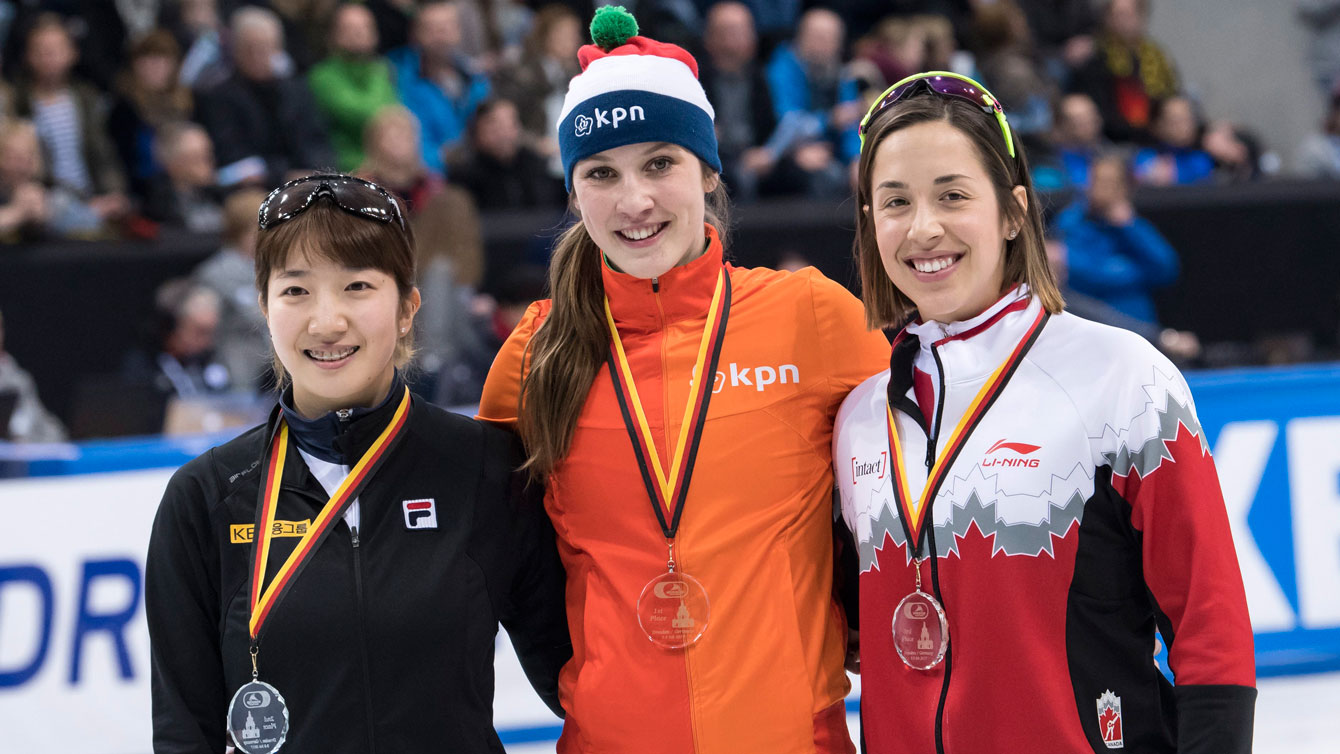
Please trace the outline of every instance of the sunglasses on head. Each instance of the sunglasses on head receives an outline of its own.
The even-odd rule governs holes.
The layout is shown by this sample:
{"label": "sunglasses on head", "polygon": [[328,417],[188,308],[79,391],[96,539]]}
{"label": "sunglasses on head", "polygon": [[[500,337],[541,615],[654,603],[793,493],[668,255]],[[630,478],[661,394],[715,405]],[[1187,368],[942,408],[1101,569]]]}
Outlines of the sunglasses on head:
{"label": "sunglasses on head", "polygon": [[403,231],[407,228],[399,204],[387,190],[371,182],[351,176],[336,174],[318,174],[290,181],[273,190],[262,203],[259,210],[259,229],[266,230],[292,219],[306,210],[319,198],[328,197],[341,210],[366,219],[387,223],[395,221]]}
{"label": "sunglasses on head", "polygon": [[871,106],[859,126],[860,141],[863,149],[869,124],[877,114],[889,106],[919,91],[927,90],[936,94],[965,100],[981,108],[988,114],[994,115],[999,125],[1011,158],[1016,156],[1011,132],[1002,107],[996,97],[975,80],[955,73],[943,71],[931,71],[910,76],[895,83],[883,92]]}

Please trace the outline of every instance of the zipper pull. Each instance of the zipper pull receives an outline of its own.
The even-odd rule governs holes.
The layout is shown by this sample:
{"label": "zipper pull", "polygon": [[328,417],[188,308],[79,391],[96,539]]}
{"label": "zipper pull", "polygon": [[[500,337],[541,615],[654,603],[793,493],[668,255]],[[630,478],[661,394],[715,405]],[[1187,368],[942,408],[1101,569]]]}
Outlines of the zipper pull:
{"label": "zipper pull", "polygon": [[342,409],[337,409],[335,412],[338,419],[341,423],[348,422],[352,413],[352,408],[344,408]]}
{"label": "zipper pull", "polygon": [[925,464],[928,472],[932,470],[934,462],[933,451],[933,447],[928,441],[926,449]]}
{"label": "zipper pull", "polygon": [[651,279],[653,293],[659,293],[659,280],[656,276]]}
{"label": "zipper pull", "polygon": [[356,526],[351,526],[352,543],[352,547],[358,548],[360,543],[358,527]]}

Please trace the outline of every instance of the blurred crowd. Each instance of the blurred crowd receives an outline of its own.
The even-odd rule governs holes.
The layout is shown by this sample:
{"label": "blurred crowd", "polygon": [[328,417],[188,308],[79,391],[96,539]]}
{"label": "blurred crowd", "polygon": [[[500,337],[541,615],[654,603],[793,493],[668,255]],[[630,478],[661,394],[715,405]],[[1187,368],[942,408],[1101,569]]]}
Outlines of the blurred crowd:
{"label": "blurred crowd", "polygon": [[[0,244],[49,239],[154,239],[176,231],[219,235],[222,248],[191,275],[160,287],[140,353],[128,355],[123,374],[175,396],[258,392],[266,387],[267,349],[251,281],[256,207],[267,189],[296,174],[332,167],[381,183],[407,199],[419,242],[425,309],[441,313],[426,323],[420,364],[429,395],[447,404],[472,402],[495,349],[527,302],[543,295],[544,269],[505,270],[496,299],[477,296],[484,265],[480,212],[551,209],[557,224],[567,203],[554,128],[595,3],[504,0],[0,0]],[[1037,187],[1074,200],[1054,217],[1052,244],[1074,300],[1093,304],[1094,316],[1144,329],[1173,353],[1194,356],[1196,343],[1158,328],[1149,292],[1178,278],[1177,255],[1150,225],[1134,215],[1129,196],[1133,187],[1262,180],[1282,164],[1263,139],[1221,113],[1207,113],[1186,88],[1172,54],[1149,35],[1150,0],[623,0],[651,37],[680,44],[695,54],[716,118],[725,182],[737,203],[790,195],[835,202],[848,198],[859,145],[857,127],[870,102],[891,83],[919,70],[949,70],[983,81],[1002,101],[1015,134],[1026,144]],[[1340,2],[1300,2],[1301,16],[1317,31],[1317,96],[1329,96],[1340,59]],[[1310,175],[1340,177],[1340,94],[1317,134],[1302,144],[1294,162]]]}

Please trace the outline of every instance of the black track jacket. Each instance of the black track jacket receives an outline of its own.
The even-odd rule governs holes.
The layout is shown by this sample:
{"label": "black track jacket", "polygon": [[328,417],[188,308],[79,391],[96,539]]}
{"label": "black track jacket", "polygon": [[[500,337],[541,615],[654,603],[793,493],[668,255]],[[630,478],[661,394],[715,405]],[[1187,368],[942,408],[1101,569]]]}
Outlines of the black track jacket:
{"label": "black track jacket", "polygon": [[[572,652],[564,612],[564,574],[537,488],[529,491],[514,470],[521,460],[519,445],[508,433],[447,412],[415,397],[400,442],[361,494],[358,539],[342,519],[313,555],[285,598],[272,611],[260,639],[259,679],[274,685],[286,699],[292,723],[283,753],[502,752],[492,724],[494,642],[499,621],[506,627],[528,677],[544,701],[558,714],[557,674]],[[184,465],[171,479],[154,523],[146,575],[146,608],[152,644],[154,751],[160,754],[224,752],[226,708],[236,689],[250,680],[248,574],[268,429],[260,426]],[[290,439],[275,524],[291,533],[316,517],[328,498]],[[358,459],[384,428],[399,401],[354,420],[335,442],[347,458]],[[438,523],[435,529],[409,529],[403,502],[433,499]],[[300,539],[297,535],[273,538],[266,584]]]}

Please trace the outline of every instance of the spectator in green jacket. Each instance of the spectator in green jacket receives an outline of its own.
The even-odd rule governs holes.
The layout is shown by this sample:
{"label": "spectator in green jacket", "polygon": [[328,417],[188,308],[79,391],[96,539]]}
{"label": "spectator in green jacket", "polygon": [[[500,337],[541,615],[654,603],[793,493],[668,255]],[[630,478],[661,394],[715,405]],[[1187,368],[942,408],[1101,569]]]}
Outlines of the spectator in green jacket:
{"label": "spectator in green jacket", "polygon": [[352,171],[363,162],[362,136],[367,122],[383,107],[398,102],[389,65],[385,59],[377,55],[378,35],[374,17],[364,4],[342,4],[333,15],[330,38],[331,56],[312,67],[309,76],[309,82],[319,107],[326,118],[340,171]]}

